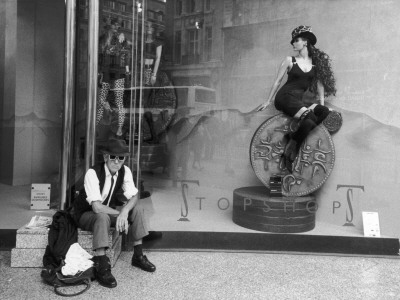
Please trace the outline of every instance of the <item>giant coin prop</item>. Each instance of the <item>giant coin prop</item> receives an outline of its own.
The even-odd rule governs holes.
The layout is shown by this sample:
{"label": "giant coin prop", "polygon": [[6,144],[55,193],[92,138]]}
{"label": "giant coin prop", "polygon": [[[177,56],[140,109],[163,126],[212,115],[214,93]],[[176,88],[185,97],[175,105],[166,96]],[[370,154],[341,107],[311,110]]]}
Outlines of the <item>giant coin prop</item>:
{"label": "giant coin prop", "polygon": [[252,139],[250,147],[250,159],[252,167],[256,175],[265,186],[269,188],[271,176],[282,176],[282,194],[288,197],[308,195],[320,188],[330,175],[334,166],[335,152],[333,141],[328,131],[324,125],[317,126],[308,136],[302,145],[293,165],[293,170],[291,174],[285,167],[282,155],[288,139],[284,136],[297,130],[298,125],[298,121],[283,114],[280,114],[265,121],[256,131]]}

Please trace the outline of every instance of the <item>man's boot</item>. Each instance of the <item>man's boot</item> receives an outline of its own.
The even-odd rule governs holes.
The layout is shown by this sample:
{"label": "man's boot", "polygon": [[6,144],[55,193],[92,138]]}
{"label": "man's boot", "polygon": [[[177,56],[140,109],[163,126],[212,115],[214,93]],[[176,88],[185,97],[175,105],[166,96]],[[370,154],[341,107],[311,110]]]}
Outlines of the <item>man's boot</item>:
{"label": "man's boot", "polygon": [[131,262],[132,266],[134,266],[140,268],[145,271],[150,272],[154,272],[156,269],[156,267],[149,261],[145,255],[143,255],[142,244],[138,244],[134,246],[134,254],[133,254]]}
{"label": "man's boot", "polygon": [[94,263],[95,271],[95,276],[100,285],[101,285],[108,288],[113,288],[117,286],[117,282],[115,278],[111,273],[111,264],[109,258],[105,255],[101,255],[103,256],[95,256],[91,259]]}
{"label": "man's boot", "polygon": [[139,268],[145,271],[150,272],[154,272],[156,269],[155,265],[150,262],[147,258],[146,255],[137,255],[133,254],[131,262],[132,266],[134,266]]}

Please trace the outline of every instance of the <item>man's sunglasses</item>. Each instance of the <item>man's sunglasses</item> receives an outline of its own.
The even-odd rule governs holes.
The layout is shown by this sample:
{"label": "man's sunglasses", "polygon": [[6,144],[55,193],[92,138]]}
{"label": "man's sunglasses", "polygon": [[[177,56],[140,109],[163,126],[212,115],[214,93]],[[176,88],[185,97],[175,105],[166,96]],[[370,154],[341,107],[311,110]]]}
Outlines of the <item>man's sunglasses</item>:
{"label": "man's sunglasses", "polygon": [[109,155],[109,159],[112,160],[114,160],[119,159],[117,160],[121,162],[125,160],[125,156],[119,156],[113,155]]}

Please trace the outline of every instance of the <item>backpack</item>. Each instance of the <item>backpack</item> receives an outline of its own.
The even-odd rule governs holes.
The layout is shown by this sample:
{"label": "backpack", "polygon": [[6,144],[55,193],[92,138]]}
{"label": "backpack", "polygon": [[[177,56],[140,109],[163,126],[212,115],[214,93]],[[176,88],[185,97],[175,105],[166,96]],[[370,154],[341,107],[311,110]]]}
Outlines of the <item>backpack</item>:
{"label": "backpack", "polygon": [[[91,280],[95,278],[94,273],[94,267],[91,267],[84,271],[78,273],[73,276],[65,276],[61,273],[61,269],[64,264],[64,261],[60,266],[56,268],[49,266],[42,270],[40,274],[44,282],[54,287],[55,293],[61,296],[67,296],[67,297],[79,295],[83,293],[88,290],[91,286]],[[84,289],[80,290],[80,291],[68,294],[63,291],[63,287],[79,286],[80,285],[85,285]]]}
{"label": "backpack", "polygon": [[78,238],[78,231],[76,226],[69,212],[67,211],[57,211],[53,216],[52,224],[49,226],[48,239],[48,244],[46,248],[45,253],[43,257],[43,266],[46,267],[51,266],[55,268],[59,267],[66,254],[68,250],[71,245],[77,242]]}
{"label": "backpack", "polygon": [[[81,294],[90,288],[91,281],[94,277],[94,268],[92,267],[82,272],[79,272],[73,276],[65,276],[61,273],[61,269],[65,264],[64,259],[71,245],[77,242],[78,236],[77,229],[71,216],[68,211],[58,211],[53,215],[53,219],[48,235],[48,242],[43,259],[44,268],[41,272],[40,275],[44,282],[50,285],[54,286],[55,293],[62,296],[75,296]],[[85,285],[84,289],[78,292],[69,294],[64,293],[62,287],[69,286],[77,286],[80,285]]]}

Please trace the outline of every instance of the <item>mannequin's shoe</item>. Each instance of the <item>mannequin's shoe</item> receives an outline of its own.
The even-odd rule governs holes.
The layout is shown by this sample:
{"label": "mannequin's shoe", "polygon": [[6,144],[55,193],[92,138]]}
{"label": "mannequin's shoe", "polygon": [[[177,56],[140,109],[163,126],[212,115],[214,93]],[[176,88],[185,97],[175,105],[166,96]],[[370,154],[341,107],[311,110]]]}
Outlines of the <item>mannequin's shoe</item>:
{"label": "mannequin's shoe", "polygon": [[295,160],[298,153],[298,146],[296,141],[292,139],[290,139],[286,145],[283,153],[283,157],[285,166],[290,173],[292,173],[293,168],[293,164]]}

